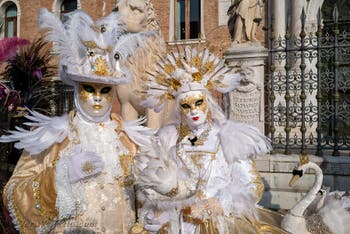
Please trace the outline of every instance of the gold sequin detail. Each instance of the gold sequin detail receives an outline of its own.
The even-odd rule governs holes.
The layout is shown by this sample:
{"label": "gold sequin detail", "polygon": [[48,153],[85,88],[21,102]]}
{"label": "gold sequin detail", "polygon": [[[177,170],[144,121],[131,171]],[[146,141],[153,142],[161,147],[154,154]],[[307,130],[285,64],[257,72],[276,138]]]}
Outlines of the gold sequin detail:
{"label": "gold sequin detail", "polygon": [[119,159],[122,170],[124,175],[119,177],[118,180],[118,184],[122,187],[127,187],[133,185],[135,181],[135,178],[133,174],[132,173],[132,167],[135,162],[134,159],[133,155],[129,154],[121,154],[123,155],[119,155]]}
{"label": "gold sequin detail", "polygon": [[203,67],[204,71],[204,73],[210,73],[214,71],[215,66],[214,61],[208,61],[210,62],[206,62]]}
{"label": "gold sequin detail", "polygon": [[183,65],[181,59],[177,59],[176,62],[176,66],[179,68],[183,68]]}
{"label": "gold sequin detail", "polygon": [[156,78],[158,84],[159,82],[159,84],[167,86],[168,84],[166,81],[164,76],[162,75],[157,75]]}
{"label": "gold sequin detail", "polygon": [[96,75],[103,76],[107,76],[109,74],[108,69],[107,61],[103,58],[100,56],[95,60],[94,65],[95,69],[94,72]]}
{"label": "gold sequin detail", "polygon": [[178,142],[182,141],[183,138],[191,133],[191,132],[187,124],[181,122],[180,126],[176,127],[176,128],[178,132],[179,137],[178,138]]}
{"label": "gold sequin detail", "polygon": [[194,66],[198,68],[201,66],[202,62],[201,58],[198,56],[194,56],[191,60],[191,64]]}
{"label": "gold sequin detail", "polygon": [[164,70],[166,74],[167,73],[169,75],[173,73],[175,71],[175,67],[171,64],[165,64]]}
{"label": "gold sequin detail", "polygon": [[163,195],[165,195],[169,197],[175,197],[178,193],[179,192],[178,187],[172,189],[167,193]]}
{"label": "gold sequin detail", "polygon": [[84,46],[90,49],[94,49],[98,47],[96,43],[93,41],[83,41]]}
{"label": "gold sequin detail", "polygon": [[176,98],[168,92],[165,93],[167,99],[172,100],[174,100]]}
{"label": "gold sequin detail", "polygon": [[148,234],[149,232],[145,230],[142,224],[138,223],[136,223],[131,229],[131,234]]}
{"label": "gold sequin detail", "polygon": [[196,82],[200,82],[202,79],[202,73],[200,72],[195,72],[197,73],[193,73],[192,76],[192,81]]}
{"label": "gold sequin detail", "polygon": [[177,92],[178,88],[182,85],[181,84],[178,80],[174,79],[171,79],[170,85],[171,89],[176,90]]}
{"label": "gold sequin detail", "polygon": [[96,168],[92,162],[88,161],[86,161],[82,166],[81,170],[86,174],[91,174]]}
{"label": "gold sequin detail", "polygon": [[16,184],[13,189],[11,195],[11,201],[14,215],[18,224],[19,228],[21,232],[25,233],[26,229],[25,230],[25,225],[35,226],[33,224],[25,221],[20,214],[21,214],[17,206],[16,205],[16,201],[14,199],[14,194],[17,189],[18,185],[19,184]]}
{"label": "gold sequin detail", "polygon": [[40,184],[37,180],[33,180],[32,184],[32,188],[34,197],[35,207],[41,214],[44,217],[50,221],[51,221],[55,218],[51,216],[50,216],[46,210],[42,207],[41,202],[40,188]]}

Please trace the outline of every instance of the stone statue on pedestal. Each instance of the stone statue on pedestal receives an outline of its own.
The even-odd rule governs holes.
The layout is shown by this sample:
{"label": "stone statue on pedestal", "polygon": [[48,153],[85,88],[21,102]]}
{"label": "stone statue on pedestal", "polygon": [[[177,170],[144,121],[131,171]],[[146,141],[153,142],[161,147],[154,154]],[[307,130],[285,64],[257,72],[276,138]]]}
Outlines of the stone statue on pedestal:
{"label": "stone statue on pedestal", "polygon": [[262,12],[263,0],[234,0],[227,12],[229,16],[228,27],[231,35],[232,43],[235,44],[247,42],[254,42],[252,43],[258,42],[255,36],[257,27],[262,19]]}

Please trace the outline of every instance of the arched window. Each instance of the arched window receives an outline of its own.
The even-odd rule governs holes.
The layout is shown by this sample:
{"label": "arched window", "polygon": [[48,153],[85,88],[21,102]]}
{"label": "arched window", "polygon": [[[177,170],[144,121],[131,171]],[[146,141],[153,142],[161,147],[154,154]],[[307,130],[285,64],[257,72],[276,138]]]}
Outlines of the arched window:
{"label": "arched window", "polygon": [[17,35],[17,9],[16,5],[12,3],[6,8],[5,13],[5,37],[12,37]]}
{"label": "arched window", "polygon": [[200,37],[201,29],[201,0],[176,0],[175,5],[175,39],[178,40],[191,39],[195,39]]}
{"label": "arched window", "polygon": [[60,16],[62,21],[65,21],[66,19],[65,15],[68,13],[73,11],[77,9],[77,0],[64,0],[61,5],[60,12]]}

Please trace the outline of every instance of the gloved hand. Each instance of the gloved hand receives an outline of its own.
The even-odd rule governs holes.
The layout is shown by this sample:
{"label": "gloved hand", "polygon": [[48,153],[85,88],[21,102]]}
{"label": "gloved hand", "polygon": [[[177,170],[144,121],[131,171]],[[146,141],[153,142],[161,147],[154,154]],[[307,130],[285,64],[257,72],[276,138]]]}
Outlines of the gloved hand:
{"label": "gloved hand", "polygon": [[183,210],[183,214],[189,217],[197,219],[202,221],[219,215],[223,215],[223,210],[219,201],[217,198],[208,198],[195,203],[189,207],[188,207]]}
{"label": "gloved hand", "polygon": [[101,172],[104,167],[104,163],[101,158],[96,153],[92,152],[82,152],[81,148],[82,147],[78,146],[71,152],[71,154],[68,158],[68,171],[69,179],[71,183],[75,183],[83,179],[88,178]]}
{"label": "gloved hand", "polygon": [[157,217],[156,218],[153,210],[150,210],[147,214],[145,220],[146,223],[144,228],[148,231],[151,232],[158,232],[162,227],[162,226],[168,222],[169,222],[170,218],[169,214],[167,212],[163,212]]}

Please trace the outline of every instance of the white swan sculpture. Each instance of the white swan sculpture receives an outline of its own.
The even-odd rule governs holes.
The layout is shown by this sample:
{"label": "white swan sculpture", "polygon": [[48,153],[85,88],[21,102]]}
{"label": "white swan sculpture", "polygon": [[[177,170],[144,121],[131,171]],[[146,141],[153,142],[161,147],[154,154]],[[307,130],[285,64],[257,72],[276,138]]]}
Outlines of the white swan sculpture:
{"label": "white swan sculpture", "polygon": [[338,234],[343,234],[350,233],[350,197],[348,193],[337,191],[332,192],[328,194],[323,194],[321,198],[317,201],[317,204],[311,207],[310,205],[315,203],[317,195],[321,188],[323,180],[323,175],[322,171],[318,165],[312,162],[306,162],[293,171],[293,176],[289,185],[293,186],[295,183],[303,174],[307,169],[311,169],[315,170],[316,178],[314,184],[307,194],[292,208],[288,212],[284,217],[280,226],[285,230],[293,234],[305,234],[314,233],[321,234],[325,233]]}

